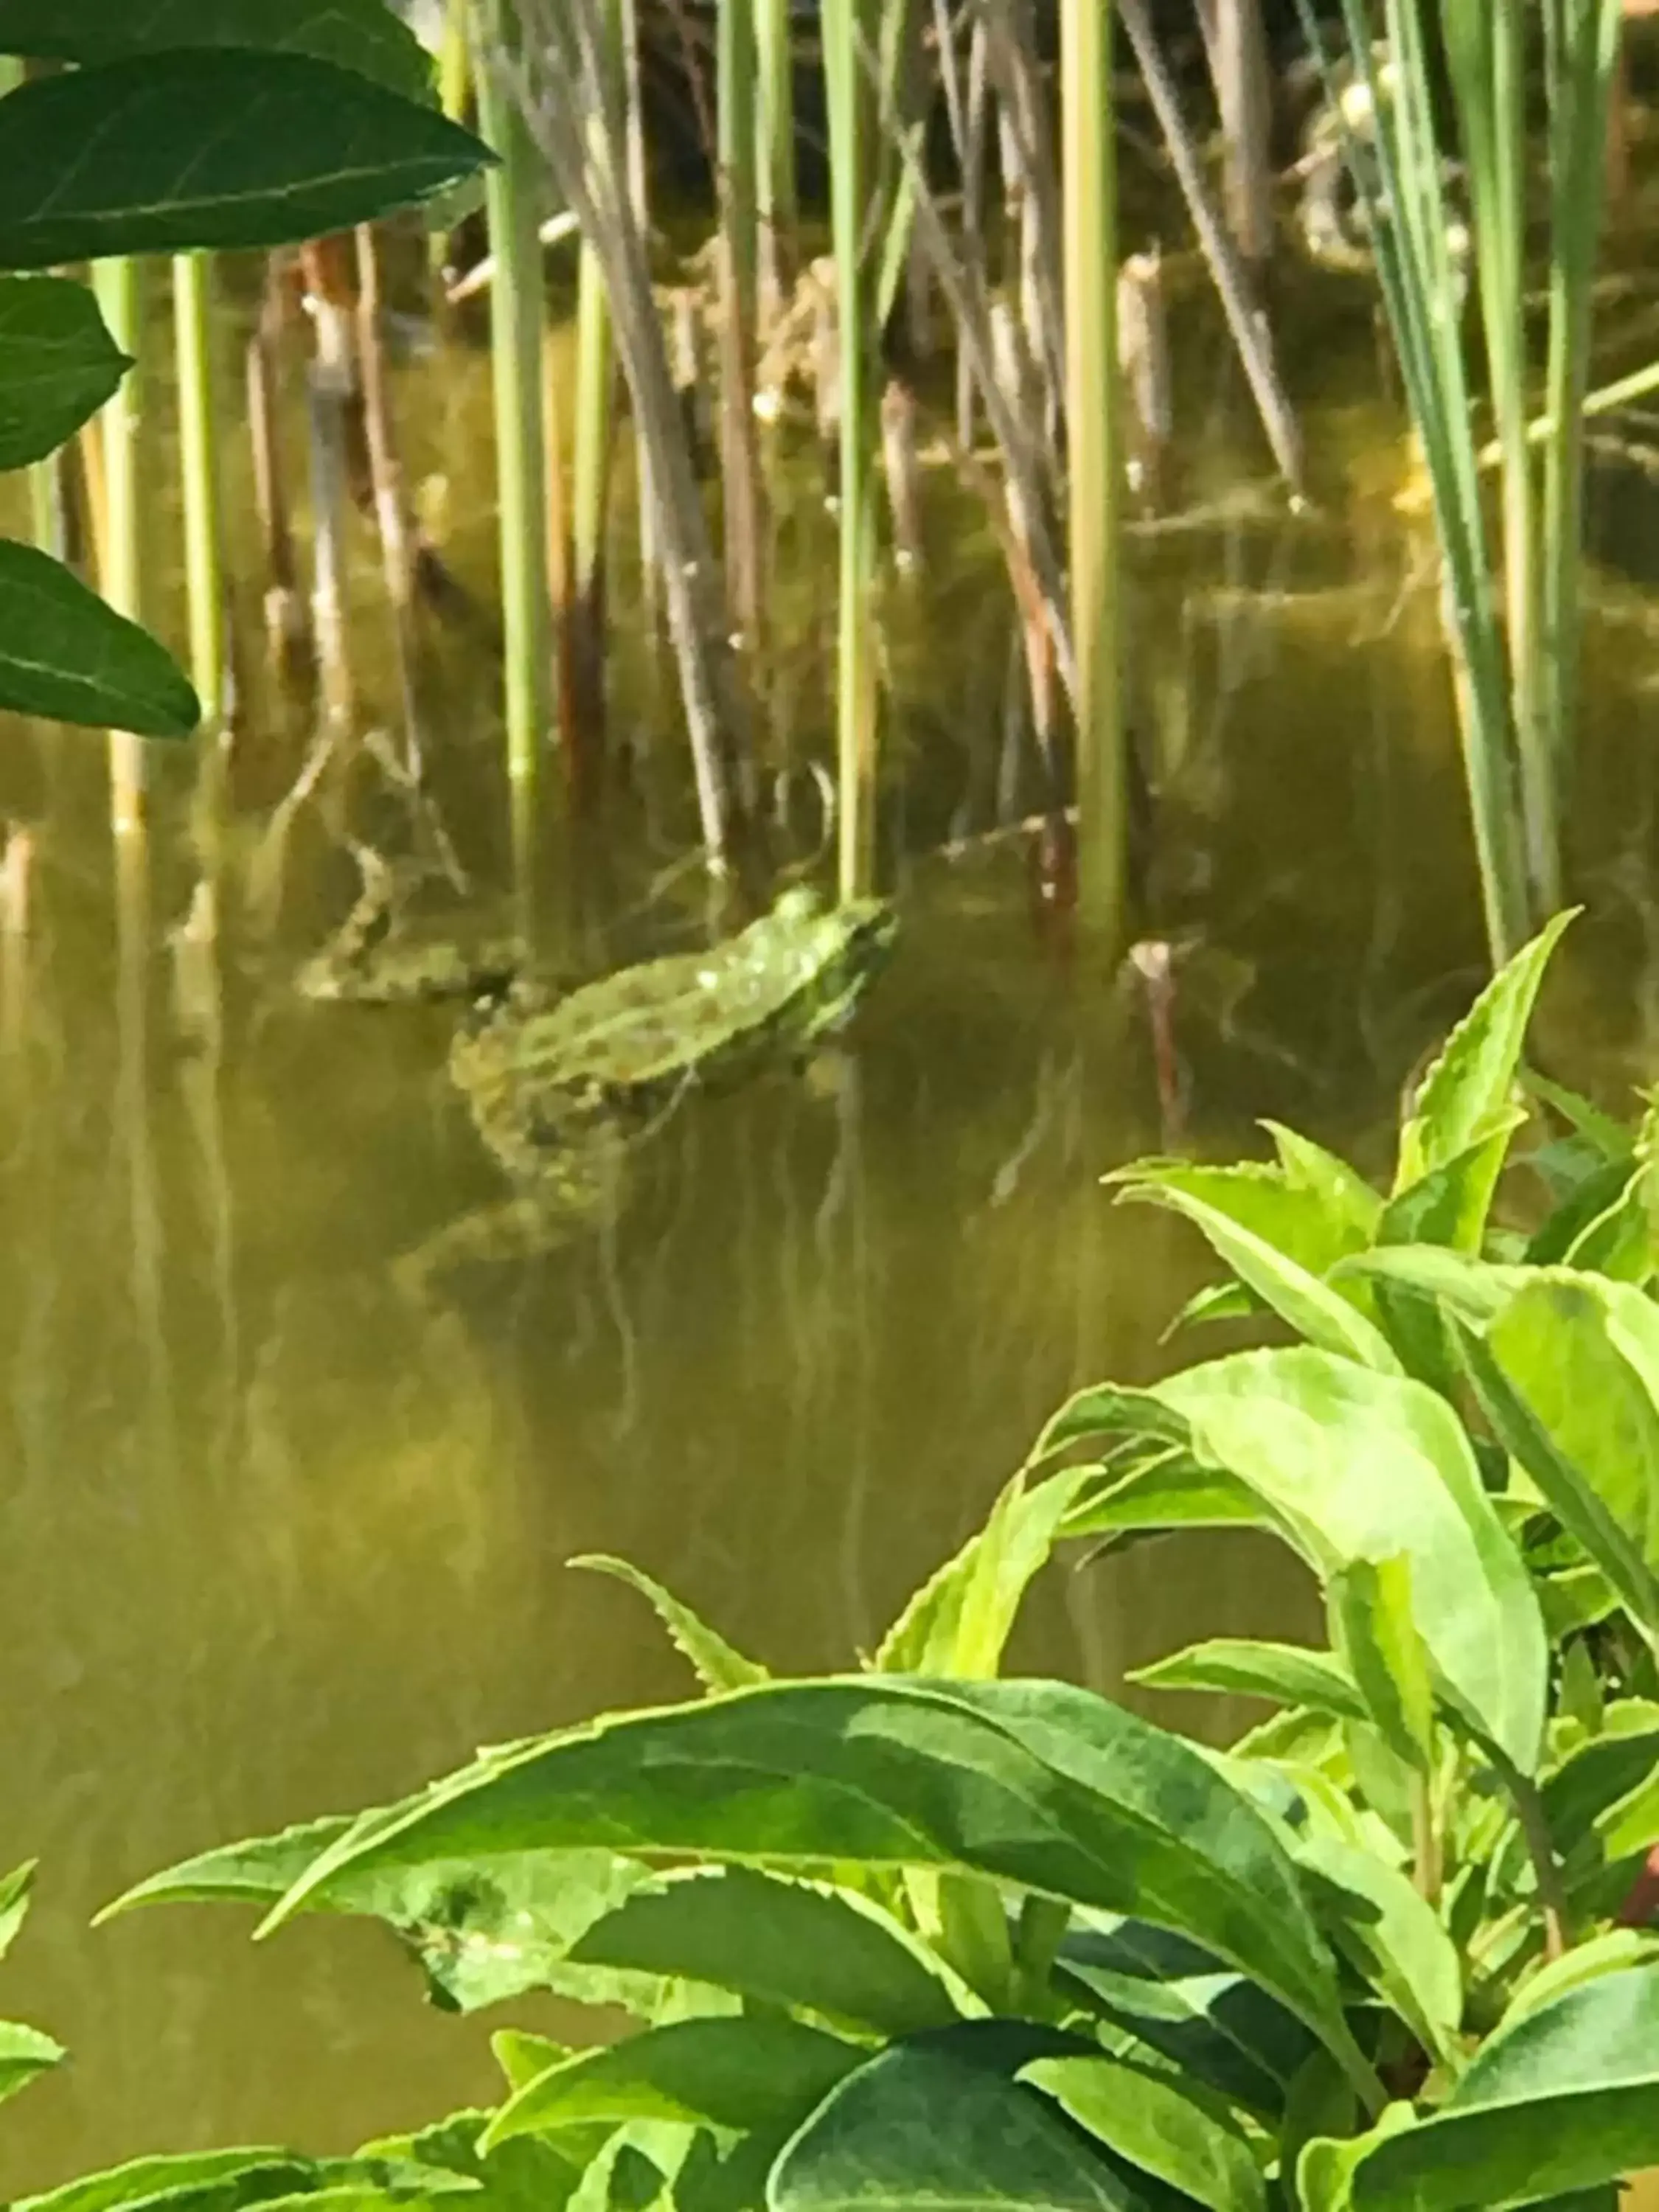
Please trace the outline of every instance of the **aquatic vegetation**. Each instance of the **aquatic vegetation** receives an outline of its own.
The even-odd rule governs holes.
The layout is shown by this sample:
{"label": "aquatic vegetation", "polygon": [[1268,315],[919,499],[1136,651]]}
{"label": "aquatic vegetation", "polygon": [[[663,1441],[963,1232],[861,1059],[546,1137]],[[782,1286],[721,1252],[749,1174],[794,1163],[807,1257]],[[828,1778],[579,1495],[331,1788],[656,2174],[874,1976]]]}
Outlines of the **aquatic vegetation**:
{"label": "aquatic vegetation", "polygon": [[[1206,1236],[1232,1279],[1199,1310],[1257,1311],[1301,1340],[1207,1358],[1148,1388],[1090,1387],[1050,1419],[981,1531],[917,1593],[858,1673],[777,1680],[646,1575],[602,1559],[655,1607],[706,1694],[495,1748],[402,1802],[204,1854],[143,1882],[111,1909],[211,1899],[264,1905],[267,1931],[307,1911],[370,1915],[398,1931],[441,2004],[469,2009],[538,1988],[634,2014],[633,2033],[577,2051],[502,2030],[503,2101],[376,2150],[443,2164],[434,2146],[458,2142],[486,2186],[529,2159],[547,2202],[575,2194],[795,2212],[870,2202],[1206,2206],[1213,2212],[1480,2207],[1603,2191],[1659,2155],[1659,1943],[1645,1931],[1647,1856],[1659,1838],[1659,1331],[1653,1303],[1652,1113],[1634,1134],[1522,1064],[1524,1036],[1560,921],[1488,986],[1407,1101],[1386,1194],[1310,1139],[1277,1129],[1273,1166],[1146,1162],[1111,1179],[1125,1196],[1176,1207]],[[1327,1644],[1204,1640],[1139,1671],[1149,1690],[1245,1693],[1279,1710],[1221,1753],[1069,1684],[1002,1676],[1006,1643],[1030,1586],[1062,1544],[1115,1544],[1198,1525],[1248,1529],[1285,1545],[1323,1594]],[[1567,1133],[1509,1158],[1532,1105]]]}

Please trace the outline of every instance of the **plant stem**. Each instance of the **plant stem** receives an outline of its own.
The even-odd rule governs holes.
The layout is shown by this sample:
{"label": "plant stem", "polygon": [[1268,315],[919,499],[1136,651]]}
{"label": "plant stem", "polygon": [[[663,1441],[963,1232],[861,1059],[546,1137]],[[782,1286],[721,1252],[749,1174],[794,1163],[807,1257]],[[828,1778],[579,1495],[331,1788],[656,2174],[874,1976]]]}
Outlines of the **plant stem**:
{"label": "plant stem", "polygon": [[1116,943],[1122,933],[1127,879],[1127,795],[1121,715],[1122,679],[1118,573],[1120,486],[1115,322],[1116,218],[1111,80],[1112,9],[1103,0],[1063,0],[1060,15],[1061,79],[1066,90],[1062,121],[1062,214],[1068,440],[1068,532],[1073,641],[1075,656],[1080,865],[1085,906],[1108,942]]}
{"label": "plant stem", "polygon": [[876,738],[874,644],[867,605],[873,549],[871,507],[874,413],[863,245],[872,164],[861,71],[866,46],[864,19],[869,0],[824,0],[822,21],[831,153],[831,216],[842,374],[839,452],[840,543],[836,709],[839,793],[839,885],[844,899],[869,890],[874,872]]}
{"label": "plant stem", "polygon": [[[141,264],[131,257],[99,261],[93,265],[93,286],[103,318],[116,344],[135,362],[100,414],[107,526],[106,542],[100,549],[100,589],[111,605],[134,622],[143,620],[139,430],[142,416],[144,374]],[[112,823],[118,835],[136,831],[142,824],[145,776],[143,742],[128,732],[111,732],[109,752]]]}
{"label": "plant stem", "polygon": [[225,712],[225,611],[216,404],[211,347],[211,261],[205,254],[181,254],[173,258],[173,274],[191,674],[207,725],[218,725]]}
{"label": "plant stem", "polygon": [[550,718],[553,646],[548,581],[541,336],[542,282],[538,220],[538,164],[525,123],[497,75],[504,59],[515,47],[517,28],[508,0],[476,0],[474,63],[482,135],[501,158],[487,177],[488,215],[497,270],[490,298],[506,677],[505,707],[508,776],[515,787],[534,780]]}
{"label": "plant stem", "polygon": [[1497,1766],[1515,1809],[1534,1869],[1543,1922],[1547,1957],[1552,1960],[1563,1956],[1569,1947],[1567,1900],[1561,1868],[1554,1849],[1541,1797],[1532,1781],[1504,1761]]}

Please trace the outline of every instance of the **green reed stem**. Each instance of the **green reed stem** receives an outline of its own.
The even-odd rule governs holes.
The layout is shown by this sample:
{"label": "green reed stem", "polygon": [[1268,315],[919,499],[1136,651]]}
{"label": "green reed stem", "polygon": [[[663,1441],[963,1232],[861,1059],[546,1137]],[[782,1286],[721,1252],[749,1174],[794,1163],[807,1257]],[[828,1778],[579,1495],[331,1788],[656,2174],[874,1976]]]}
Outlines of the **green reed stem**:
{"label": "green reed stem", "polygon": [[549,586],[545,511],[546,482],[542,381],[543,291],[538,224],[539,164],[521,115],[492,65],[492,56],[509,52],[517,30],[509,0],[478,0],[473,17],[475,74],[482,135],[501,157],[487,179],[487,210],[496,270],[490,301],[506,678],[505,702],[508,774],[515,787],[533,781],[550,722],[554,644]]}
{"label": "green reed stem", "polygon": [[[99,580],[101,594],[118,611],[137,622],[143,620],[140,459],[139,440],[144,382],[142,263],[125,256],[94,264],[93,286],[103,319],[115,343],[135,363],[100,416],[104,468],[106,528]],[[144,753],[141,740],[128,732],[111,732],[109,753],[112,823],[118,833],[131,832],[142,824],[145,781]]]}
{"label": "green reed stem", "polygon": [[717,89],[720,287],[720,447],[726,586],[734,629],[753,646],[759,613],[758,470],[752,400],[758,271],[757,181],[757,52],[750,7],[731,0],[718,11]]}
{"label": "green reed stem", "polygon": [[204,253],[176,255],[173,269],[186,586],[191,672],[206,725],[217,725],[226,711],[224,580],[218,476],[217,432],[211,349],[211,262]]}
{"label": "green reed stem", "polygon": [[821,24],[830,127],[831,224],[840,334],[841,373],[839,563],[836,722],[839,805],[838,874],[842,896],[849,899],[871,889],[874,875],[877,742],[875,653],[869,611],[873,550],[875,398],[868,280],[863,253],[864,232],[873,164],[861,70],[872,0],[823,0]]}
{"label": "green reed stem", "polygon": [[[591,240],[583,239],[579,262],[575,379],[572,461],[572,544],[574,597],[587,619],[597,623],[604,566],[610,450],[616,391],[616,363],[613,331],[603,260]],[[620,68],[623,30],[621,0],[604,0],[603,32],[607,67]],[[591,649],[597,655],[599,640],[593,638]],[[591,127],[604,127],[597,118]]]}
{"label": "green reed stem", "polygon": [[1061,215],[1065,303],[1070,593],[1075,660],[1080,890],[1085,911],[1112,942],[1122,930],[1127,880],[1127,807],[1119,617],[1119,490],[1115,307],[1117,246],[1111,56],[1114,9],[1108,0],[1062,0],[1060,21],[1062,99]]}
{"label": "green reed stem", "polygon": [[771,307],[775,307],[784,283],[784,271],[791,261],[798,217],[791,0],[754,0],[753,35],[757,61],[756,118],[756,201],[762,263]]}
{"label": "green reed stem", "polygon": [[1546,412],[1553,427],[1543,444],[1543,551],[1540,629],[1542,744],[1548,775],[1544,787],[1552,802],[1569,769],[1575,734],[1580,665],[1583,416],[1589,369],[1591,296],[1605,205],[1607,143],[1610,108],[1617,94],[1623,16],[1620,0],[1590,0],[1584,6],[1548,0],[1545,8],[1552,213]]}

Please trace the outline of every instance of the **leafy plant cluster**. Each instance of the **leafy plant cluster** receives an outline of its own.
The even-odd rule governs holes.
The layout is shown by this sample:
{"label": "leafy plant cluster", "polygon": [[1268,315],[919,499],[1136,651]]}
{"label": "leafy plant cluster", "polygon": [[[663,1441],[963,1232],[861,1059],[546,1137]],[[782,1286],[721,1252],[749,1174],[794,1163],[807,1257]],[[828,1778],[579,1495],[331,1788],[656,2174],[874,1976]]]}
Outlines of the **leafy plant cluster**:
{"label": "leafy plant cluster", "polygon": [[[0,100],[0,471],[40,462],[109,400],[132,363],[113,342],[85,284],[52,270],[116,255],[275,246],[349,227],[450,190],[492,160],[483,144],[436,111],[424,49],[384,0],[0,0],[0,52],[48,65]],[[194,690],[167,652],[36,546],[0,538],[0,708],[155,737],[187,736],[200,718]]]}
{"label": "leafy plant cluster", "polygon": [[[708,1694],[495,1748],[401,1803],[212,1851],[143,1881],[111,1910],[195,1899],[255,1903],[270,1929],[303,1911],[371,1915],[398,1932],[441,2005],[470,2010],[537,1987],[632,2015],[634,2032],[578,2051],[501,2032],[501,2102],[328,2166],[263,2150],[141,2164],[36,2199],[35,2212],[160,2202],[225,2211],[272,2194],[367,2203],[453,2189],[488,2208],[814,2212],[963,2204],[1116,2212],[1441,2212],[1540,2203],[1612,2212],[1620,2177],[1659,2160],[1659,1942],[1644,1929],[1659,1828],[1659,1351],[1650,1109],[1635,1133],[1522,1068],[1522,1041],[1559,921],[1490,984],[1413,1096],[1386,1195],[1320,1146],[1277,1127],[1271,1166],[1146,1162],[1115,1178],[1125,1196],[1176,1208],[1203,1231],[1230,1275],[1197,1310],[1254,1309],[1302,1340],[1210,1358],[1148,1389],[1091,1388],[1059,1411],[976,1535],[917,1594],[862,1670],[825,1680],[775,1680],[636,1570],[605,1559],[654,1604]],[[1142,1671],[1154,1687],[1249,1692],[1277,1710],[1226,1753],[1205,1748],[1076,1686],[998,1677],[1007,1638],[1031,1579],[1062,1544],[1118,1545],[1196,1524],[1267,1531],[1302,1561],[1324,1595],[1323,1645],[1212,1639]],[[57,2054],[18,2029],[7,2087]]]}

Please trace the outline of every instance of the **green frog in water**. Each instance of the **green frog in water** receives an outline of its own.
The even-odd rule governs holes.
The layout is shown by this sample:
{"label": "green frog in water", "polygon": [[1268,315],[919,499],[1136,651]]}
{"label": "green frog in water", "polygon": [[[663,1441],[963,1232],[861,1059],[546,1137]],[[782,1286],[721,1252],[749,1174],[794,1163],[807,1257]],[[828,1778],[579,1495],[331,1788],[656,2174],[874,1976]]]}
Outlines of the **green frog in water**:
{"label": "green frog in water", "polygon": [[[460,950],[420,969],[428,985],[397,994],[409,999],[486,989],[453,1038],[448,1066],[481,1138],[513,1185],[513,1197],[438,1232],[404,1261],[405,1279],[422,1291],[468,1262],[530,1256],[553,1248],[603,1209],[628,1156],[690,1095],[725,1092],[768,1069],[798,1064],[847,1022],[892,950],[897,918],[889,903],[866,899],[829,908],[811,890],[796,886],[736,936],[710,949],[641,962],[567,994],[506,961],[493,984]],[[387,998],[387,989],[361,988],[379,969],[362,946],[333,950],[317,981],[344,973],[358,988],[311,988],[311,996]]]}

